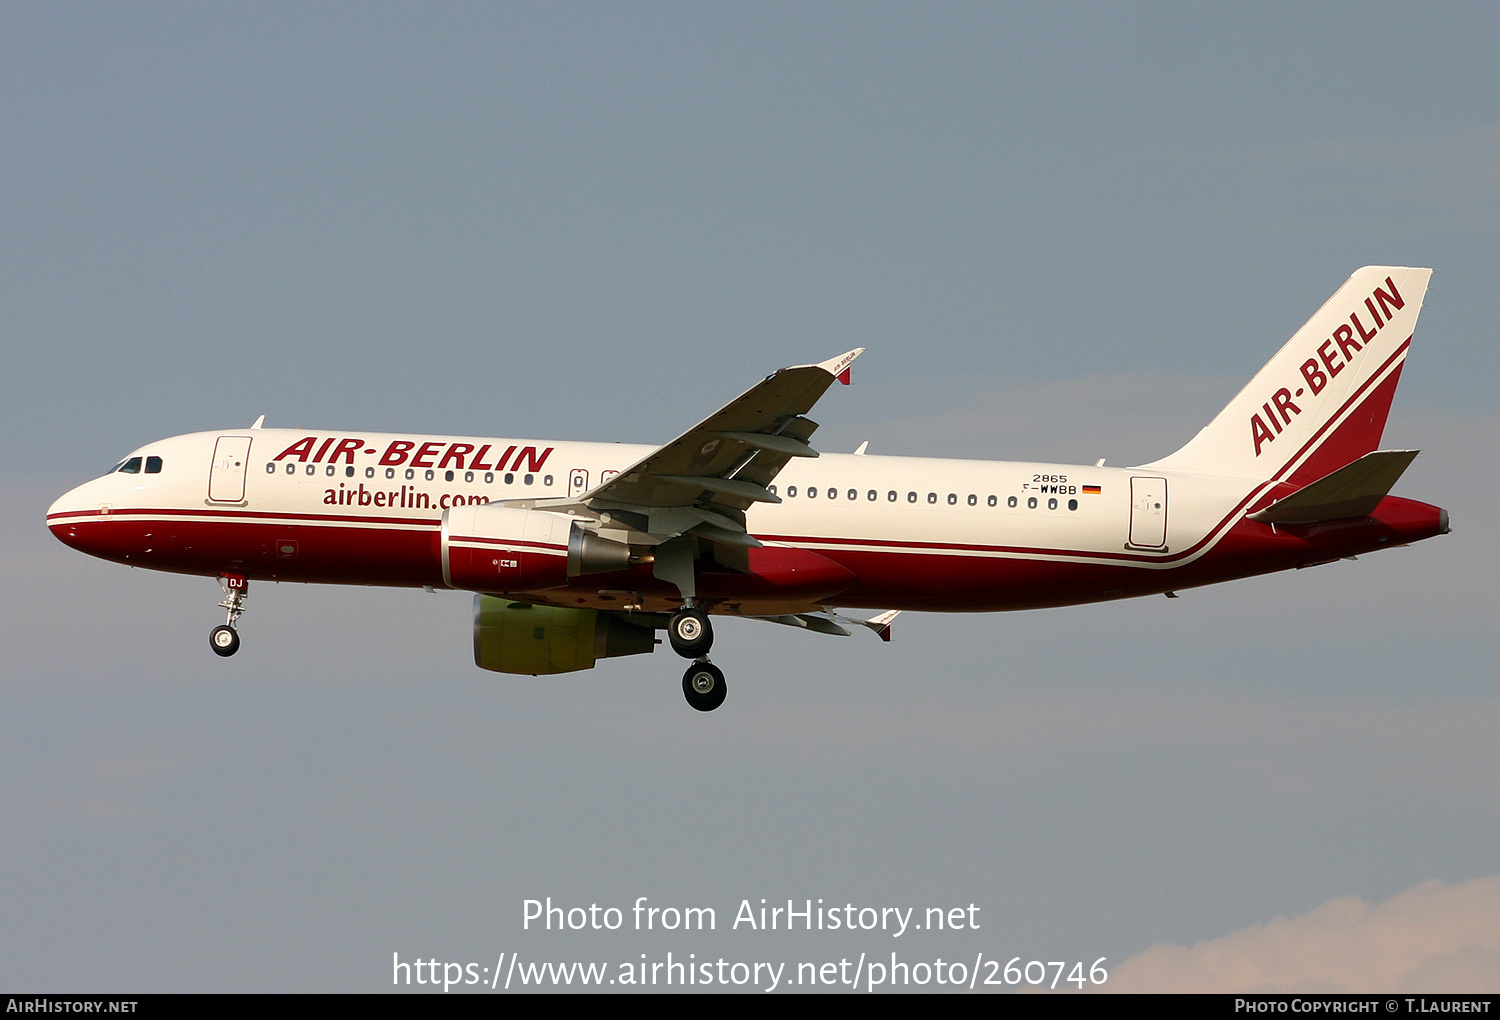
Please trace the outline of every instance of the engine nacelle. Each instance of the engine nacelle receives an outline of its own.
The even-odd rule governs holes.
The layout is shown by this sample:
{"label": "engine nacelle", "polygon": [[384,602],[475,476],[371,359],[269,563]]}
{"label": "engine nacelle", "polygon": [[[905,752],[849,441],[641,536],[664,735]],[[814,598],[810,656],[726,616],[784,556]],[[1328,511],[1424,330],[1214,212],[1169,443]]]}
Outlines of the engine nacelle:
{"label": "engine nacelle", "polygon": [[482,592],[513,592],[549,589],[565,585],[572,576],[628,569],[630,562],[630,546],[587,531],[579,519],[556,513],[508,507],[493,503],[452,507],[444,513],[441,537],[441,556],[445,583],[452,587]]}
{"label": "engine nacelle", "polygon": [[476,665],[483,669],[514,674],[554,674],[594,668],[596,659],[651,652],[656,642],[652,628],[632,624],[611,613],[601,613],[595,610],[531,605],[485,595],[474,596],[474,652]]}

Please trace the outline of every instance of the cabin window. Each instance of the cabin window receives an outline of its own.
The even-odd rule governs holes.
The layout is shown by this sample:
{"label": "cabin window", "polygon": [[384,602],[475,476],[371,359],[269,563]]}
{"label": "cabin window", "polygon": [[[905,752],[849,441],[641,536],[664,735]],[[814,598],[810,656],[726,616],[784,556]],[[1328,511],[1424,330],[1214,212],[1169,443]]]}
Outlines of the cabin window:
{"label": "cabin window", "polygon": [[947,501],[949,505],[957,505],[957,495],[953,493],[949,493],[947,497]]}
{"label": "cabin window", "polygon": [[[858,492],[854,489],[850,489],[847,494],[849,501],[855,501],[858,497]],[[871,498],[873,498],[873,491],[871,494]]]}
{"label": "cabin window", "polygon": [[1056,510],[1058,506],[1058,502],[1056,498],[1049,498],[1048,503],[1048,510]]}
{"label": "cabin window", "polygon": [[914,491],[909,491],[907,497],[909,503],[915,504],[918,500],[918,494]]}
{"label": "cabin window", "polygon": [[868,501],[876,501],[878,497],[878,494],[876,490],[868,490],[867,497]]}
{"label": "cabin window", "polygon": [[1007,506],[1011,508],[1016,507],[1018,502],[1017,497],[1013,496],[1009,496],[1007,502]]}
{"label": "cabin window", "polygon": [[936,504],[938,500],[938,495],[934,492],[929,492],[927,498],[927,502],[931,505]]}
{"label": "cabin window", "polygon": [[514,482],[514,473],[506,473],[503,480],[505,485],[512,485]]}
{"label": "cabin window", "polygon": [[788,497],[795,497],[797,494],[797,487],[794,485],[788,486],[787,491]]}
{"label": "cabin window", "polygon": [[474,473],[471,471],[466,471],[464,475],[464,480],[467,484],[473,482],[474,478]]}
{"label": "cabin window", "polygon": [[1068,509],[1071,511],[1076,511],[1078,507],[1078,501],[1075,499],[1070,499],[1068,502]]}
{"label": "cabin window", "polygon": [[430,481],[434,480],[435,476],[435,472],[429,469],[425,471],[425,480]]}
{"label": "cabin window", "polygon": [[1029,509],[1036,509],[1038,501],[1036,497],[1028,497],[1027,505]]}
{"label": "cabin window", "polygon": [[[365,470],[365,477],[370,478],[374,478],[375,474],[375,467],[367,467]],[[353,477],[354,472],[354,468],[351,466],[346,469],[346,476]]]}
{"label": "cabin window", "polygon": [[275,464],[272,462],[267,462],[266,469],[268,474],[274,474],[275,470]]}
{"label": "cabin window", "polygon": [[317,468],[313,465],[307,465],[306,469],[306,473],[309,477],[315,475],[316,469]]}
{"label": "cabin window", "polygon": [[335,467],[331,464],[326,467],[325,474],[330,477],[334,476],[335,472]]}
{"label": "cabin window", "polygon": [[413,480],[415,477],[415,470],[411,468],[407,468],[405,471],[405,478],[408,480]]}
{"label": "cabin window", "polygon": [[967,498],[967,504],[970,506],[977,506],[978,502],[978,497],[974,494],[970,494]]}
{"label": "cabin window", "polygon": [[550,475],[546,475],[543,480],[543,485],[551,487],[554,483],[554,476]]}
{"label": "cabin window", "polygon": [[286,473],[289,475],[293,475],[295,472],[295,464],[289,463],[286,466]]}
{"label": "cabin window", "polygon": [[987,499],[987,505],[992,508],[997,506],[998,500],[995,495],[989,495]]}
{"label": "cabin window", "polygon": [[523,475],[523,483],[528,486],[532,485],[534,480],[535,475],[529,474]]}
{"label": "cabin window", "polygon": [[818,489],[815,487],[808,487],[806,494],[810,498],[816,498]]}
{"label": "cabin window", "polygon": [[890,490],[887,495],[888,501],[891,502],[896,502],[898,498],[898,493],[894,490]]}
{"label": "cabin window", "polygon": [[494,480],[494,476],[493,472],[486,472],[484,476],[484,481],[488,484],[492,484]]}

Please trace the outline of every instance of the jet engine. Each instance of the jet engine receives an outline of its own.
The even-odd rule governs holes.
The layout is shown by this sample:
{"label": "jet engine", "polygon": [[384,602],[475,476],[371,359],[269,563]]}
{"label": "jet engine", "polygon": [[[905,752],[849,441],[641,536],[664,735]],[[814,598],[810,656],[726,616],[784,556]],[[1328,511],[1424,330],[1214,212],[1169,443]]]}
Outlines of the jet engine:
{"label": "jet engine", "polygon": [[618,614],[593,610],[526,604],[486,595],[474,596],[474,652],[476,665],[486,670],[518,674],[554,674],[594,668],[596,659],[651,652],[656,642],[652,628],[628,622]]}
{"label": "jet engine", "polygon": [[444,512],[441,536],[441,557],[445,583],[452,587],[482,592],[513,592],[556,588],[576,576],[625,570],[630,566],[630,546],[589,531],[580,519],[552,512],[515,508],[491,503],[453,507]]}

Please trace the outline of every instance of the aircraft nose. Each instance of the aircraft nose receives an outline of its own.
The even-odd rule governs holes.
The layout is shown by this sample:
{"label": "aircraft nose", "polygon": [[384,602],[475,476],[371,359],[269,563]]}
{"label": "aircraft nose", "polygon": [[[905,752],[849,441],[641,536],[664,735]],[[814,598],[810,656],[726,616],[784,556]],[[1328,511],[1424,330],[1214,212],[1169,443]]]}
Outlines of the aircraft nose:
{"label": "aircraft nose", "polygon": [[79,539],[79,525],[89,517],[96,515],[101,507],[96,499],[91,502],[88,483],[70,490],[56,499],[48,509],[46,517],[48,527],[58,539],[75,548],[85,549]]}

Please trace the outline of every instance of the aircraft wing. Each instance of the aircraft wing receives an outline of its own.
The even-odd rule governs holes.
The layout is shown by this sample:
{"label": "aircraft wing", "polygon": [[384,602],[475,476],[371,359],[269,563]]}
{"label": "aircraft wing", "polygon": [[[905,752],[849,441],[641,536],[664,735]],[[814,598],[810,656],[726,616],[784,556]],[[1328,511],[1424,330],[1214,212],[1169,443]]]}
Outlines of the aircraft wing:
{"label": "aircraft wing", "polygon": [[807,441],[818,425],[804,416],[836,379],[847,383],[850,365],[864,350],[860,347],[820,364],[789,367],[774,373],[683,434],[581,496],[578,501],[595,511],[631,515],[637,527],[664,540],[690,532],[715,543],[743,547],[760,545],[745,529],[745,511],[756,502],[781,502],[767,487],[792,457],[818,457]]}

